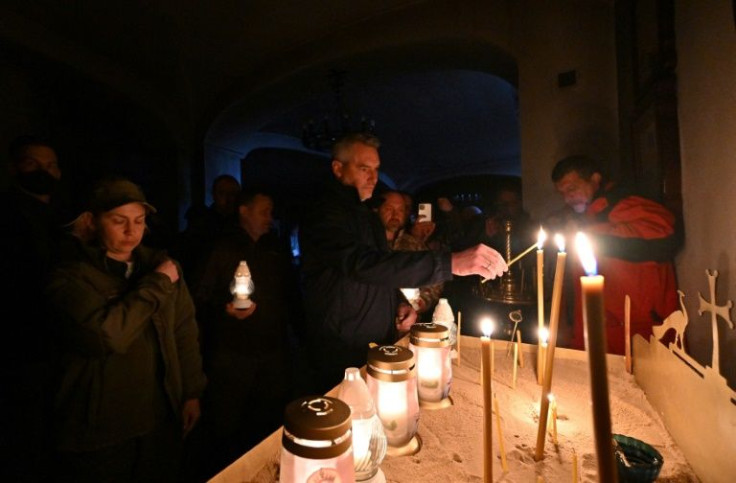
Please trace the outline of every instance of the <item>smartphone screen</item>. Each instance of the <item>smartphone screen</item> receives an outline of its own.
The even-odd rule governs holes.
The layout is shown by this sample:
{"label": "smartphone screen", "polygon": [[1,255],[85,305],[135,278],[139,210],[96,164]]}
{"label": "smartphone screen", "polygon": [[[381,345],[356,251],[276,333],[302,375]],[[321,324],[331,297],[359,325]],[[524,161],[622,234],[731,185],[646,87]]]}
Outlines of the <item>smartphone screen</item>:
{"label": "smartphone screen", "polygon": [[432,221],[432,207],[431,203],[420,203],[418,206],[417,222],[421,222]]}

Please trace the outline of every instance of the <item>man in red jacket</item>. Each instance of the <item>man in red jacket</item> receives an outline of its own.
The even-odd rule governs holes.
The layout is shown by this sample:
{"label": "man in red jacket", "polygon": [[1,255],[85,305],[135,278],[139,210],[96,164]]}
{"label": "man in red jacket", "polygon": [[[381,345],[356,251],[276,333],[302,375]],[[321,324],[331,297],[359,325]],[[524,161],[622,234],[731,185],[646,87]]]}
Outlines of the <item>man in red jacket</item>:
{"label": "man in red jacket", "polygon": [[[637,333],[648,339],[652,332],[652,324],[658,324],[677,309],[677,287],[673,258],[680,244],[675,227],[675,215],[658,202],[637,195],[623,187],[615,185],[605,179],[601,170],[592,159],[584,156],[571,156],[558,161],[552,172],[552,179],[558,192],[563,196],[565,202],[575,213],[573,218],[577,227],[589,236],[595,247],[599,273],[605,276],[605,311],[608,352],[623,355],[625,345],[624,322],[625,295],[629,295],[631,302],[631,336]],[[573,347],[583,348],[583,328],[579,276],[583,274],[576,256],[572,258],[575,267],[572,271],[575,291]]]}

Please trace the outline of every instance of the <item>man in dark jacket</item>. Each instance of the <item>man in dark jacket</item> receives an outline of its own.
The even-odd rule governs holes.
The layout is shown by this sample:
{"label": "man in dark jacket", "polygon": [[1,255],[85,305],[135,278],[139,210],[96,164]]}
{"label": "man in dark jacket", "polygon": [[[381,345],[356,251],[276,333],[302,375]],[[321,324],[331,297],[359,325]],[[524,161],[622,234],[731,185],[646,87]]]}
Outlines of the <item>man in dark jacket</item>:
{"label": "man in dark jacket", "polygon": [[[208,478],[236,459],[281,425],[283,413],[290,391],[290,380],[287,339],[287,324],[295,323],[301,311],[297,280],[288,251],[272,232],[274,203],[270,195],[256,188],[246,188],[241,194],[237,206],[239,217],[239,229],[216,242],[202,270],[202,276],[194,290],[195,301],[202,330],[205,367],[209,380],[203,403],[203,457],[206,461],[199,463],[203,478]],[[239,309],[234,306],[231,284],[241,261],[247,262],[253,285],[250,307]]]}
{"label": "man in dark jacket", "polygon": [[365,365],[369,343],[394,343],[398,332],[406,332],[416,319],[416,313],[400,296],[399,288],[424,286],[450,280],[453,275],[477,275],[493,278],[502,274],[507,268],[502,255],[482,244],[459,253],[438,251],[393,252],[388,249],[384,229],[364,201],[371,197],[377,182],[380,163],[378,154],[379,140],[371,135],[359,133],[347,135],[333,146],[332,171],[335,177],[325,188],[323,195],[307,213],[300,229],[300,244],[303,255],[302,275],[308,349],[314,365],[316,389],[322,393],[340,381],[346,367]]}

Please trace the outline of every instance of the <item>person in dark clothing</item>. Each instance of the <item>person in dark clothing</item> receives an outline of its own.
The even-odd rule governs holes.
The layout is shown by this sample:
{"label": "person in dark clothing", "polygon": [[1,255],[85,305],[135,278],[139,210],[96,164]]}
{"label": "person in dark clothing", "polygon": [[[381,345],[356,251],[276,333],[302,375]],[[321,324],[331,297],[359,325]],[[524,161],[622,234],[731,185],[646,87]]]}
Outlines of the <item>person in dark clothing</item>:
{"label": "person in dark clothing", "polygon": [[302,277],[308,351],[312,361],[317,392],[325,392],[341,380],[345,368],[364,366],[369,343],[394,343],[398,333],[407,331],[416,319],[416,313],[400,295],[399,287],[416,287],[438,283],[451,279],[453,275],[478,275],[491,278],[501,275],[508,267],[499,253],[484,245],[479,245],[462,252],[434,251],[399,252],[389,250],[384,229],[365,201],[370,198],[377,183],[380,162],[378,154],[379,140],[371,135],[358,133],[347,135],[333,146],[332,170],[335,177],[324,187],[323,194],[307,212],[300,227],[300,244],[303,256]]}
{"label": "person in dark clothing", "polygon": [[178,482],[182,441],[200,418],[199,400],[207,382],[202,367],[194,305],[177,263],[161,251],[142,246],[146,214],[153,211],[138,186],[126,179],[111,178],[102,180],[94,187],[86,216],[78,218],[75,223],[89,223],[85,232],[91,238],[78,240],[76,250],[71,250],[52,272],[44,294],[53,310],[54,332],[58,336],[61,353],[59,364],[60,375],[54,403],[55,442],[59,460],[54,472],[54,481],[73,482]]}
{"label": "person in dark clothing", "polygon": [[[200,445],[205,453],[199,469],[207,479],[232,462],[281,425],[284,408],[290,396],[291,370],[287,340],[287,326],[300,318],[301,311],[297,277],[286,245],[279,241],[272,230],[274,202],[267,192],[254,188],[243,190],[238,203],[239,229],[216,242],[202,270],[202,276],[194,290],[202,332],[205,367],[210,382],[203,401],[204,412]],[[247,263],[254,286],[250,308],[239,309],[234,306],[231,283],[241,260]]]}
{"label": "person in dark clothing", "polygon": [[191,206],[187,212],[187,226],[178,236],[171,253],[181,262],[184,272],[184,276],[188,283],[192,284],[200,274],[196,273],[196,269],[201,266],[204,257],[208,256],[212,246],[220,236],[236,229],[238,225],[237,212],[237,203],[241,188],[241,184],[232,176],[225,173],[214,178],[211,190],[213,202],[208,206]]}
{"label": "person in dark clothing", "polygon": [[0,194],[0,271],[6,281],[0,293],[0,303],[6,313],[3,317],[3,335],[0,350],[0,410],[3,416],[0,426],[0,450],[7,464],[0,465],[0,476],[3,481],[39,481],[49,475],[51,447],[47,433],[50,429],[51,391],[55,353],[50,329],[48,308],[42,295],[45,279],[58,257],[59,242],[63,233],[61,218],[55,202],[61,174],[56,152],[45,140],[32,136],[22,136],[15,139],[9,147],[8,171],[11,183],[10,189]]}

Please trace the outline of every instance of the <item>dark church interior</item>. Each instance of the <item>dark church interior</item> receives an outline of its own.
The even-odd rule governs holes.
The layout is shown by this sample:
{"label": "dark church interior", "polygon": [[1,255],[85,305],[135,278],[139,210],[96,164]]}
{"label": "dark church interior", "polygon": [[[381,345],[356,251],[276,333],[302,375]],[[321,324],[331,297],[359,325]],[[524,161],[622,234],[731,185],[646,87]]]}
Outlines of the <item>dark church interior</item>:
{"label": "dark church interior", "polygon": [[[553,164],[566,155],[584,151],[599,159],[610,174],[630,181],[673,213],[678,236],[685,237],[677,96],[674,0],[558,0],[541,8],[538,1],[436,1],[398,0],[304,2],[251,0],[120,0],[61,2],[50,0],[4,0],[0,6],[0,145],[5,150],[18,135],[36,135],[54,148],[62,174],[56,196],[69,220],[86,209],[92,184],[104,176],[118,175],[137,183],[156,212],[147,211],[144,245],[174,253],[193,213],[213,204],[213,183],[220,175],[232,175],[244,188],[264,189],[273,199],[273,222],[278,242],[290,248],[291,268],[298,276],[302,261],[297,233],[308,201],[321,197],[324,182],[332,177],[332,144],[347,133],[368,131],[380,139],[380,169],[375,193],[397,190],[412,195],[411,219],[418,203],[431,203],[437,216],[439,199],[446,199],[480,234],[492,213],[499,220],[497,195],[510,189],[525,213],[523,231],[496,235],[494,247],[506,261],[534,242],[530,230],[568,211],[550,178]],[[536,339],[537,300],[532,255],[494,283],[481,285],[478,277],[454,277],[442,295],[470,321],[489,311],[502,320],[501,337],[512,336],[517,327],[506,314],[514,310],[528,322],[518,327],[527,342]],[[280,420],[243,439],[224,442],[219,458],[207,453],[208,436],[196,428],[183,448],[183,469],[168,473],[165,481],[205,482],[279,426]],[[39,424],[28,435],[48,442],[32,446],[35,453],[4,469],[8,481],[74,481],[55,479],[51,428]],[[659,152],[652,162],[640,132],[643,118],[656,117]],[[561,347],[571,343],[574,310],[571,303],[562,307]],[[549,305],[554,263],[549,252],[544,274]],[[12,173],[2,169],[0,186],[5,191],[14,184]],[[724,377],[733,382],[736,371],[732,362],[724,364]],[[104,456],[94,464],[119,464],[119,456]],[[461,333],[478,337],[480,329],[469,324]],[[297,380],[287,397],[302,396],[300,387]],[[707,359],[703,348],[695,349],[699,359]],[[454,249],[470,248],[463,238]],[[14,444],[3,436],[2,449]],[[431,322],[432,311],[418,317]],[[136,481],[124,476],[110,481]]]}

